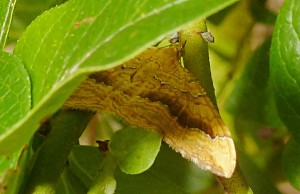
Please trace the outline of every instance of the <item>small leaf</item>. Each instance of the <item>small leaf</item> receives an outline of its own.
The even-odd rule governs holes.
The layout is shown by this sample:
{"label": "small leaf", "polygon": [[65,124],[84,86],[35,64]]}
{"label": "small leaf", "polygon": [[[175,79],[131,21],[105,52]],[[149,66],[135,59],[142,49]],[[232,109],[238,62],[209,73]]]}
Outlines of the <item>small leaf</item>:
{"label": "small leaf", "polygon": [[300,154],[300,146],[294,139],[290,139],[287,145],[286,146],[282,156],[282,162],[283,170],[291,184],[297,189],[300,190],[300,162],[299,158]]}
{"label": "small leaf", "polygon": [[297,142],[300,143],[300,100],[299,102],[300,96],[300,51],[299,47],[300,43],[300,4],[300,0],[286,0],[283,5],[276,21],[274,33],[272,40],[270,59],[270,71],[275,98],[280,118],[288,128]]}
{"label": "small leaf", "polygon": [[141,173],[151,167],[158,153],[161,144],[162,136],[158,132],[131,127],[127,127],[114,133],[109,143],[109,149],[113,156],[115,156],[119,161],[119,166],[121,170],[125,173],[130,174],[137,174]]}

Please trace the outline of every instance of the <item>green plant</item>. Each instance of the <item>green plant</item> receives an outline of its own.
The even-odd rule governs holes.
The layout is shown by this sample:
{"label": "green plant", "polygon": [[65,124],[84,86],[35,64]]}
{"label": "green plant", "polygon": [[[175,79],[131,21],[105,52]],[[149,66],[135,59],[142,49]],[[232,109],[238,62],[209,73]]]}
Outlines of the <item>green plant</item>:
{"label": "green plant", "polygon": [[[11,193],[184,193],[220,193],[224,192],[209,172],[203,171],[161,143],[162,135],[155,131],[144,130],[125,124],[109,115],[103,115],[101,121],[96,124],[103,134],[95,135],[104,141],[108,136],[111,142],[99,141],[99,147],[78,145],[78,140],[94,114],[88,111],[60,109],[66,100],[89,74],[109,69],[125,62],[174,32],[184,29],[189,24],[201,20],[201,31],[205,31],[206,27],[202,19],[207,18],[207,24],[216,40],[214,44],[209,44],[210,55],[208,59],[207,43],[195,41],[196,46],[200,50],[190,50],[187,42],[185,65],[200,81],[213,101],[219,104],[218,108],[225,121],[229,125],[236,145],[239,169],[230,179],[218,178],[227,192],[234,193],[251,192],[250,188],[256,193],[279,193],[279,183],[288,180],[295,188],[299,189],[300,166],[298,157],[300,140],[298,131],[300,114],[299,95],[299,43],[300,24],[299,20],[300,4],[298,0],[286,0],[278,16],[265,6],[266,1],[254,0],[245,0],[237,2],[233,0],[191,0],[187,1],[171,0],[165,1],[155,0],[131,1],[115,0],[108,1],[98,0],[71,0],[67,1],[55,0],[1,0],[0,5],[0,46],[4,50],[0,52],[0,173],[0,192]],[[270,33],[261,38],[263,43],[255,51],[251,50],[253,43],[259,40],[249,33],[250,29],[256,29],[258,21],[269,27],[275,24],[274,35]],[[200,64],[208,65],[211,60],[212,75],[216,91],[216,101],[211,80],[210,69]],[[12,55],[4,51],[10,44],[14,47]],[[124,128],[115,133],[111,123]]]}

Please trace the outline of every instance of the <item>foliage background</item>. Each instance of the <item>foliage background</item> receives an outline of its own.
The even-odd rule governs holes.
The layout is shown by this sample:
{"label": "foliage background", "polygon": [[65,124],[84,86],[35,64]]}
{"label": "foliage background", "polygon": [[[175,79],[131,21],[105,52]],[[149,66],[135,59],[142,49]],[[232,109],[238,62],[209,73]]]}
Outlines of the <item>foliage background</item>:
{"label": "foliage background", "polygon": [[[282,2],[275,0],[242,0],[227,7],[218,1],[203,8],[203,14],[186,12],[175,6],[167,15],[172,16],[174,20],[167,17],[170,28],[145,32],[139,30],[137,36],[146,37],[139,42],[122,38],[128,34],[121,34],[120,38],[110,41],[111,47],[120,49],[117,55],[112,58],[107,57],[110,51],[105,51],[106,47],[101,48],[102,42],[98,43],[101,36],[95,36],[102,28],[89,26],[71,36],[64,36],[65,32],[59,24],[50,26],[56,22],[61,11],[67,10],[62,20],[65,24],[73,20],[72,16],[83,11],[83,15],[98,11],[93,4],[76,4],[76,0],[61,8],[56,8],[46,13],[44,17],[35,18],[52,7],[65,2],[61,0],[19,0],[16,5],[7,40],[3,45],[8,50],[16,47],[14,54],[0,53],[1,97],[1,134],[6,134],[6,128],[22,118],[26,117],[28,121],[13,127],[12,137],[3,135],[0,137],[1,153],[12,153],[13,148],[24,144],[35,130],[41,116],[50,116],[88,72],[105,69],[134,55],[190,21],[200,16],[207,15],[207,26],[215,38],[215,43],[209,45],[211,68],[219,110],[224,120],[231,128],[238,152],[238,162],[248,184],[255,193],[300,193],[292,187],[300,189],[299,180],[300,175],[298,135],[299,122],[299,48],[299,16],[300,4],[295,0],[287,0],[278,17],[274,34],[273,33],[275,22]],[[46,124],[31,141],[32,146],[23,148],[9,157],[0,157],[0,170],[2,174],[1,190],[11,194],[37,183],[33,180],[47,178],[50,185],[43,188],[46,192],[71,193],[92,193],[95,187],[103,187],[103,183],[110,186],[105,192],[108,193],[116,187],[115,193],[169,193],[224,193],[215,179],[210,173],[199,170],[191,163],[183,159],[163,144],[154,163],[149,170],[137,175],[128,175],[116,168],[110,158],[97,154],[98,150],[91,146],[73,146],[91,117],[89,113],[62,113],[52,119],[49,125],[59,129],[71,123],[75,126],[82,125],[72,137],[66,132],[59,131],[54,137],[61,136],[60,140],[47,137],[49,146],[45,146],[45,135],[49,132]],[[92,56],[83,62],[76,75],[69,76],[69,82],[60,82],[60,73],[69,69],[52,69],[48,86],[38,81],[46,76],[40,72],[49,71],[41,66],[41,62],[50,61],[57,56],[53,64],[59,64],[64,60],[74,64],[89,48],[99,47],[97,54],[104,57],[102,61]],[[104,139],[112,134],[115,128],[122,128],[124,124],[109,115],[96,115],[81,138],[82,143],[95,145],[95,139]],[[64,153],[71,152],[68,157],[68,165],[61,163],[63,158],[54,153],[48,152],[52,145],[57,145],[56,149],[65,148]],[[109,10],[104,15],[119,15],[126,5],[117,0],[115,6],[122,8]],[[45,173],[32,167],[32,161],[42,161],[38,166],[55,166]],[[53,83],[62,84],[44,100],[43,95],[47,94]],[[67,54],[80,44],[83,49],[76,51],[71,57]],[[5,9],[5,2],[13,3],[16,1],[4,1],[0,5],[1,11],[8,11],[12,9]],[[35,154],[37,149],[45,153],[45,161]],[[98,63],[107,63],[106,67],[102,66],[94,67],[89,64],[96,61]],[[85,31],[95,35],[85,37],[83,41],[78,41]],[[35,107],[31,117],[25,116],[32,107]],[[156,2],[152,2],[147,6],[142,7],[147,11]],[[117,29],[112,27],[107,33],[112,33]],[[48,160],[55,155],[60,160]],[[34,91],[30,88],[33,84],[38,90]],[[30,26],[25,35],[23,33],[29,24]],[[68,39],[60,45],[60,39]],[[68,122],[61,122],[61,116]],[[125,48],[117,46],[121,42]],[[136,24],[135,28],[143,28]],[[124,134],[118,138],[124,139]],[[30,70],[27,66],[35,67]],[[59,176],[61,169],[64,173]],[[34,57],[36,51],[40,53]],[[100,171],[105,172],[102,177]],[[148,24],[157,25],[155,22]],[[228,1],[228,5],[234,1]]]}

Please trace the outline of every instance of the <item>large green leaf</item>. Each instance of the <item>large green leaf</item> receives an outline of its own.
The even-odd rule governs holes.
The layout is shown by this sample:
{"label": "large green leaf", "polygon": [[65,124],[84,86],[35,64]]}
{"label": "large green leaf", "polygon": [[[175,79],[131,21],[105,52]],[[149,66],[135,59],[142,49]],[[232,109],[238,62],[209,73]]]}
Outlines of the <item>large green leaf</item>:
{"label": "large green leaf", "polygon": [[270,64],[270,70],[275,98],[279,114],[281,119],[293,135],[296,141],[300,142],[300,77],[300,38],[300,1],[296,0],[286,0],[278,16],[276,23],[271,47]]}
{"label": "large green leaf", "polygon": [[108,145],[109,146],[109,150],[114,157],[118,160],[120,169],[125,173],[130,174],[138,174],[143,172],[150,168],[154,161],[159,151],[162,139],[162,135],[159,132],[155,131],[146,130],[138,128],[132,127],[128,127],[114,133],[112,136],[110,141]]}
{"label": "large green leaf", "polygon": [[[27,142],[39,125],[40,121],[57,110],[85,77],[87,73],[104,70],[114,66],[134,56],[150,45],[161,39],[169,33],[196,19],[207,16],[234,2],[236,0],[226,0],[204,1],[192,0],[188,1],[174,0],[162,1],[158,0],[130,1],[117,0],[107,1],[91,0],[87,1],[71,0],[66,3],[45,13],[31,24],[17,44],[15,52],[22,59],[28,70],[32,83],[32,93],[33,109],[21,120],[8,130],[0,130],[0,153],[7,154],[17,150],[22,145]],[[16,143],[11,144],[12,140]]]}
{"label": "large green leaf", "polygon": [[15,6],[16,0],[1,0],[0,3],[0,48],[3,49],[5,45],[11,22],[14,8]]}

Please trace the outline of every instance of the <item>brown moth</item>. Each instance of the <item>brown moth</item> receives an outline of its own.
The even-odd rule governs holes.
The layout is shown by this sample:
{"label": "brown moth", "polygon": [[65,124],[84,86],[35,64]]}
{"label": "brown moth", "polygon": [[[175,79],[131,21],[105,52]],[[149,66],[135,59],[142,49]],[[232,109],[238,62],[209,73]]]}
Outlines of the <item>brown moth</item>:
{"label": "brown moth", "polygon": [[128,124],[137,126],[143,128],[156,130],[162,133],[164,137],[164,141],[168,144],[176,151],[181,153],[183,157],[189,159],[203,169],[209,170],[219,176],[230,177],[235,169],[236,161],[236,151],[229,130],[219,115],[217,111],[202,87],[196,79],[195,76],[182,67],[180,61],[180,52],[176,46],[172,46],[165,48],[151,48],[129,61],[113,69],[93,74],[88,79],[84,81],[71,97],[65,102],[65,107],[97,111],[110,111],[122,119]]}

